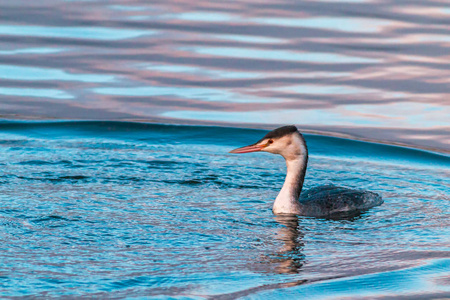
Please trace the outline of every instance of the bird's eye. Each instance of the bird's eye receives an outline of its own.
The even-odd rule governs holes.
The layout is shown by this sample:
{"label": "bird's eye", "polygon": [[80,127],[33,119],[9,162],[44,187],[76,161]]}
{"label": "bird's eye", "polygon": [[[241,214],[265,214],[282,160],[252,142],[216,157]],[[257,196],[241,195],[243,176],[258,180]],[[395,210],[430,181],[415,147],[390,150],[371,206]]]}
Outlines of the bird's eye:
{"label": "bird's eye", "polygon": [[269,141],[266,143],[271,144],[273,143],[273,140],[271,139],[269,140],[267,140]]}

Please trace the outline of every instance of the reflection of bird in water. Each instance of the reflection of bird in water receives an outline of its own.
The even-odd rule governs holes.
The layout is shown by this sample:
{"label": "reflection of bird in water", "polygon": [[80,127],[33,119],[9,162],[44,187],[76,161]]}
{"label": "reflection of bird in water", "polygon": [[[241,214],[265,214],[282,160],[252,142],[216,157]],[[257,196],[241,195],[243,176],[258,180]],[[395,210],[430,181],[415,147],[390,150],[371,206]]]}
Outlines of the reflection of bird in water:
{"label": "reflection of bird in water", "polygon": [[294,215],[278,215],[275,220],[280,224],[283,225],[279,230],[276,238],[283,242],[283,246],[277,254],[272,258],[272,262],[277,262],[278,264],[275,270],[279,273],[292,274],[298,273],[303,265],[305,257],[303,253],[304,244],[303,241],[303,234],[299,231],[298,224],[298,217]]}
{"label": "reflection of bird in water", "polygon": [[308,159],[308,152],[305,140],[302,135],[295,126],[284,126],[270,132],[259,141],[257,143],[230,151],[230,153],[246,153],[259,151],[263,151],[275,154],[280,154],[285,158],[287,166],[287,174],[284,184],[275,201],[273,207],[274,214],[292,214],[317,217],[329,217],[336,214],[343,213],[353,213],[368,209],[383,203],[382,197],[374,192],[354,190],[342,187],[330,186],[322,186],[310,189],[302,194],[299,201],[300,193],[301,193],[306,171]]}

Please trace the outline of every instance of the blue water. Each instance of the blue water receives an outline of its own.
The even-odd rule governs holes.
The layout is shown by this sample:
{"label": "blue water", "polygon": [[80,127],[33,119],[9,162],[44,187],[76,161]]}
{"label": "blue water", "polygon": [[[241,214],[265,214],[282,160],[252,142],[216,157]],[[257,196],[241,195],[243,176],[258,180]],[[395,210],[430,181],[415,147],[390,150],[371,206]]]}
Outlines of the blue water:
{"label": "blue water", "polygon": [[[445,0],[414,1],[408,0],[206,1],[76,0],[0,1],[0,298],[27,296],[42,298],[71,296],[93,298],[213,298],[304,299],[450,298],[450,129],[449,125],[450,73],[450,11]],[[241,156],[228,154],[229,150],[257,141],[267,132],[258,128],[272,128],[293,123],[304,131],[311,155],[304,188],[332,184],[381,193],[385,203],[351,219],[277,218],[270,210],[284,179],[285,169],[283,159],[263,152]]]}
{"label": "blue water", "polygon": [[144,123],[59,121],[45,122],[1,121],[0,126],[0,259],[0,293],[2,297],[24,296],[47,297],[76,296],[111,298],[133,297],[191,299],[218,298],[287,299],[291,298],[322,299],[393,297],[441,298],[450,296],[450,160],[448,156],[415,149],[307,134],[310,157],[304,188],[330,183],[377,192],[383,196],[385,203],[353,218],[332,220],[303,217],[276,217],[271,212],[272,204],[284,180],[285,166],[281,157],[265,153],[254,153],[243,156],[228,154],[229,150],[256,141],[265,134],[264,130],[219,127],[162,125]]}

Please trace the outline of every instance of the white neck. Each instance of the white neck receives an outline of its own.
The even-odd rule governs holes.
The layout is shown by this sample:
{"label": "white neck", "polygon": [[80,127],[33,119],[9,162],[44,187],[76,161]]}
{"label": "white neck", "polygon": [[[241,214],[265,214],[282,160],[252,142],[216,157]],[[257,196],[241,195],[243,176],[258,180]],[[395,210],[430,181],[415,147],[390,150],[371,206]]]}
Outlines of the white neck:
{"label": "white neck", "polygon": [[276,214],[301,214],[302,206],[299,201],[299,197],[302,189],[306,171],[308,159],[308,150],[306,144],[306,142],[301,134],[298,132],[287,137],[287,142],[285,142],[284,146],[279,148],[278,154],[280,154],[285,158],[287,167],[287,173],[284,184],[275,201],[273,207],[273,212]]}
{"label": "white neck", "polygon": [[284,184],[275,201],[273,207],[273,212],[276,214],[280,214],[284,213],[289,214],[299,214],[301,211],[301,205],[298,200],[302,189],[303,184],[306,171],[308,155],[307,154],[296,157],[296,159],[286,160],[287,169],[287,173]]}

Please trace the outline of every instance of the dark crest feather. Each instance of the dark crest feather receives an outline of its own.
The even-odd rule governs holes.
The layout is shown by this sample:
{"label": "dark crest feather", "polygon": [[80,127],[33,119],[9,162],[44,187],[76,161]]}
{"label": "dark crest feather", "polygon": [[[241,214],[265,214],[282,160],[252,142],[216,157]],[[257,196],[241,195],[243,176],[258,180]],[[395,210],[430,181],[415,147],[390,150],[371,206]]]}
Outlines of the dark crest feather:
{"label": "dark crest feather", "polygon": [[271,138],[280,138],[284,136],[298,131],[295,125],[289,125],[288,126],[284,126],[273,130],[266,134],[260,141]]}

